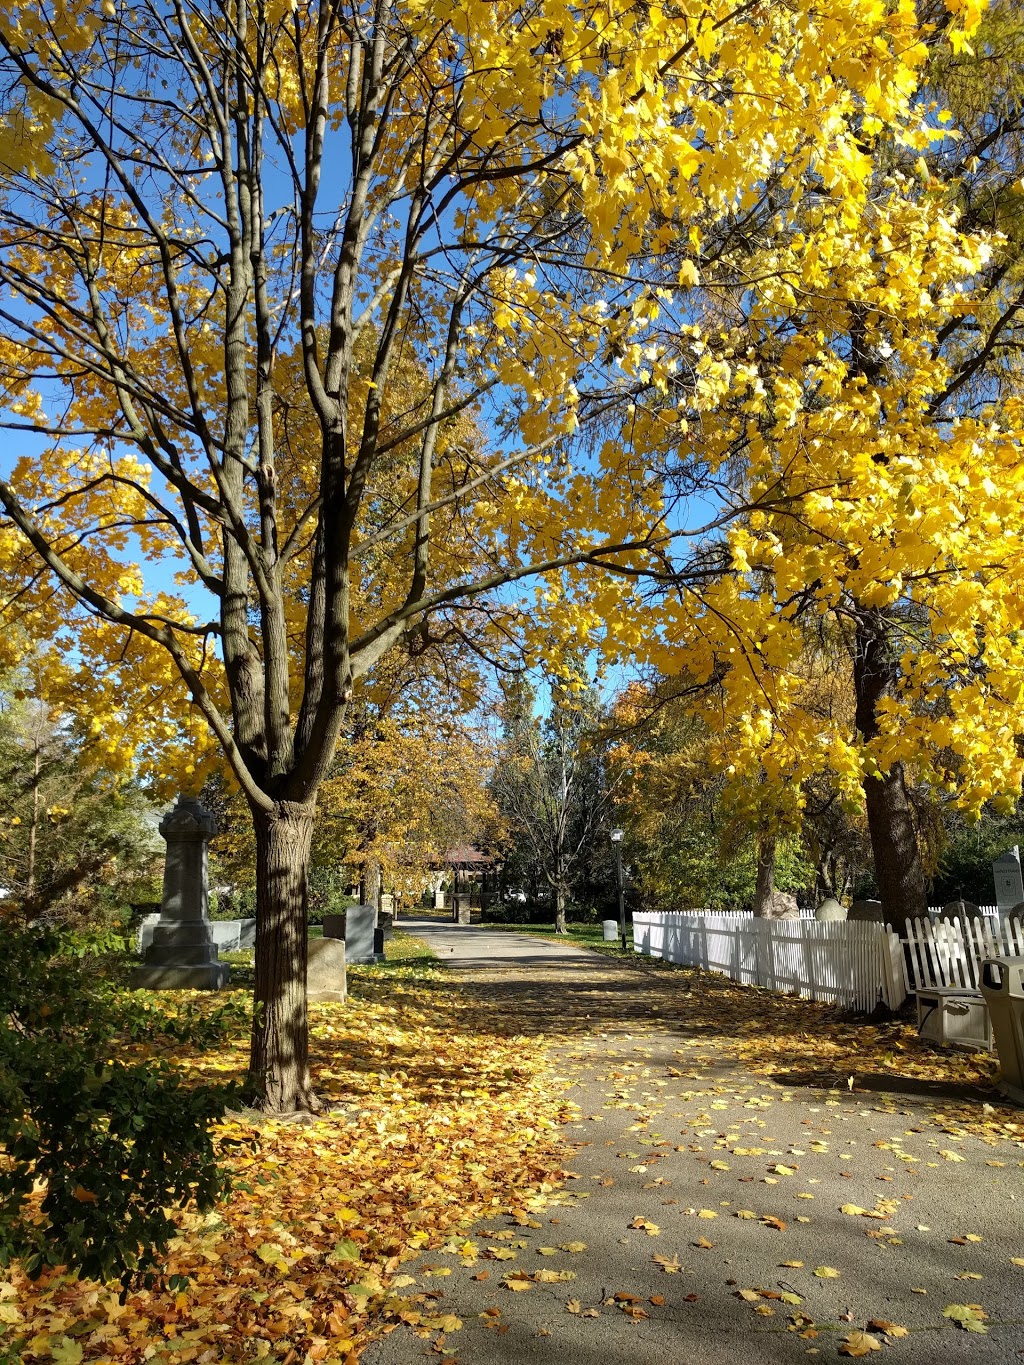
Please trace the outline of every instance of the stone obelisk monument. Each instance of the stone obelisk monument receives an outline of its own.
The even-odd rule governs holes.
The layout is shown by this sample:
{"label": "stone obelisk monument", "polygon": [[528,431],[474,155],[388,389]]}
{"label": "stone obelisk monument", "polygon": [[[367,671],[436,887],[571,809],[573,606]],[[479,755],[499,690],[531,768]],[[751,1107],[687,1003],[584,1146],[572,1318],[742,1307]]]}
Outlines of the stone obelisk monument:
{"label": "stone obelisk monument", "polygon": [[148,989],[220,989],[228,981],[229,967],[218,960],[218,950],[209,928],[208,869],[207,843],[217,830],[213,816],[195,799],[181,795],[175,808],[161,819],[159,830],[167,844],[160,920],[154,925],[152,940],[145,953],[143,962],[133,973],[133,986]]}

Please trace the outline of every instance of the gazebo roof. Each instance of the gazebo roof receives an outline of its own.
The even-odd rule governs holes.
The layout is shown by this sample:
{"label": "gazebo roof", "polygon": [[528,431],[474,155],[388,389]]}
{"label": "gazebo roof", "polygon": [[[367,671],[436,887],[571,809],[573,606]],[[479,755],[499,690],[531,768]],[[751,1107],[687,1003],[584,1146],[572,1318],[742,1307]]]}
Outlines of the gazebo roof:
{"label": "gazebo roof", "polygon": [[470,845],[453,846],[445,852],[440,865],[463,869],[492,867],[499,864],[502,860],[490,854],[484,852]]}

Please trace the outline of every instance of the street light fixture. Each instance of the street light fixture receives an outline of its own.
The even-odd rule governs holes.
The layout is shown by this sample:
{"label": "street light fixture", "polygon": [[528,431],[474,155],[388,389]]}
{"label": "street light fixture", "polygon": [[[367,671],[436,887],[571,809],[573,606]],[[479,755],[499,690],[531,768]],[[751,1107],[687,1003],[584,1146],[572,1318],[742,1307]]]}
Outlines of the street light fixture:
{"label": "street light fixture", "polygon": [[619,924],[622,950],[626,952],[627,948],[622,860],[621,848],[624,837],[624,832],[620,827],[610,831],[610,838],[615,848],[616,860],[619,916]]}

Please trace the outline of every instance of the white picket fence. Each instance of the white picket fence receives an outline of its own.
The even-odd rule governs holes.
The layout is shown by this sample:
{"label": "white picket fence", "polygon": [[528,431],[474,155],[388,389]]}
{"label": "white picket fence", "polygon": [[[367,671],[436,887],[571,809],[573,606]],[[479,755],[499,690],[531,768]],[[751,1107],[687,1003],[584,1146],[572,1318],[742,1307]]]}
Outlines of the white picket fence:
{"label": "white picket fence", "polygon": [[682,965],[698,967],[727,976],[742,984],[756,985],[869,1012],[880,1001],[896,1010],[907,996],[900,937],[887,927],[871,922],[817,922],[803,919],[786,921],[759,919],[748,915],[708,914],[686,911],[635,912],[632,919],[635,951]]}
{"label": "white picket fence", "polygon": [[[987,916],[994,917],[1000,915],[1000,906],[993,904],[985,904],[977,907],[980,912]],[[928,906],[928,911],[929,915],[939,918],[948,913],[943,906]]]}
{"label": "white picket fence", "polygon": [[1015,918],[988,917],[984,920],[921,920],[907,922],[906,959],[909,969],[908,989],[942,986],[965,989],[978,989],[981,978],[981,964],[986,958],[1024,955],[1024,923]]}

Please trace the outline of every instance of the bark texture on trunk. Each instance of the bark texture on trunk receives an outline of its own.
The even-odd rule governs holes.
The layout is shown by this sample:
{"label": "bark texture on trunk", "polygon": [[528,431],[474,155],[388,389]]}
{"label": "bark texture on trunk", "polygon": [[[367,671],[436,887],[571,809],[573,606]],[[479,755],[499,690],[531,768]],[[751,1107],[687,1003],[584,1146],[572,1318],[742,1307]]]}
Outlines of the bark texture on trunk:
{"label": "bark texture on trunk", "polygon": [[867,777],[864,782],[865,800],[877,883],[885,921],[898,929],[902,929],[907,920],[927,915],[927,882],[919,851],[915,813],[908,793],[903,765],[897,762],[880,778]]}
{"label": "bark texture on trunk", "polygon": [[365,865],[360,890],[362,904],[372,906],[374,911],[374,924],[378,923],[380,911],[382,880],[380,863],[375,859],[370,859]]}
{"label": "bark texture on trunk", "polygon": [[[920,854],[916,818],[907,785],[903,764],[895,761],[885,773],[864,779],[865,803],[875,871],[885,921],[901,930],[908,920],[927,915],[927,880]],[[877,704],[893,684],[896,665],[887,642],[884,620],[877,614],[869,620],[858,620],[854,666],[856,701],[856,728],[866,741],[879,735]]]}
{"label": "bark texture on trunk", "polygon": [[567,934],[567,929],[564,888],[559,884],[555,889],[555,932],[558,934]]}
{"label": "bark texture on trunk", "polygon": [[774,918],[774,886],[776,839],[774,835],[760,834],[757,839],[756,881],[753,906],[754,917]]}
{"label": "bark texture on trunk", "polygon": [[319,1108],[309,1075],[306,985],[307,959],[307,878],[315,807],[282,801],[270,812],[258,809],[253,812],[257,851],[257,917],[255,1002],[249,1081],[259,1107],[271,1113],[290,1113]]}

